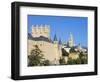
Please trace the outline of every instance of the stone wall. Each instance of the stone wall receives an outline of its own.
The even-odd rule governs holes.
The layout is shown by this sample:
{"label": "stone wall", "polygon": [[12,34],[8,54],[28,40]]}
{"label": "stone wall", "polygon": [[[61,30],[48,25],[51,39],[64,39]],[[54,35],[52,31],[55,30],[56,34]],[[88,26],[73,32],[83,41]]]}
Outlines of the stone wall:
{"label": "stone wall", "polygon": [[31,50],[34,49],[34,45],[38,45],[39,49],[41,50],[44,55],[44,58],[49,60],[52,64],[57,63],[55,64],[59,64],[59,58],[60,58],[62,53],[61,52],[61,46],[60,48],[57,44],[56,46],[56,48],[54,44],[49,42],[43,41],[38,41],[28,40],[28,55],[30,55]]}
{"label": "stone wall", "polygon": [[49,28],[51,27],[48,25],[32,25],[32,32],[31,32],[33,37],[38,37],[42,36],[47,37],[49,38],[50,34],[49,36],[50,30]]}

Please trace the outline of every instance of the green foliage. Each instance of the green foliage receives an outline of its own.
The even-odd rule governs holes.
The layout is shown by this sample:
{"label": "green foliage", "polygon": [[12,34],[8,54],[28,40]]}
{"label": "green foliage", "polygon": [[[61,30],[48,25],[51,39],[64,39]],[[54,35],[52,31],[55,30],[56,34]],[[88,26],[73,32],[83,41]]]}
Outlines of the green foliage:
{"label": "green foliage", "polygon": [[61,65],[65,65],[66,63],[64,57],[63,57],[61,58],[60,58],[59,62]]}
{"label": "green foliage", "polygon": [[67,63],[68,65],[71,64],[69,65],[76,64],[81,64],[81,62],[80,58],[76,59],[73,59],[69,58]]}
{"label": "green foliage", "polygon": [[81,64],[81,59],[79,58],[75,60],[76,65],[77,64]]}
{"label": "green foliage", "polygon": [[87,64],[88,62],[87,58],[88,60],[87,56],[88,55],[81,52],[79,55],[79,56],[81,60],[81,64]]}
{"label": "green foliage", "polygon": [[44,66],[46,66],[50,65],[50,61],[48,60],[44,60],[43,63]]}
{"label": "green foliage", "polygon": [[71,53],[76,52],[74,48],[72,47],[69,52]]}
{"label": "green foliage", "polygon": [[69,54],[70,53],[66,52],[66,50],[62,48],[62,56],[68,56]]}
{"label": "green foliage", "polygon": [[[67,64],[71,65],[72,64],[87,64],[88,63],[87,58],[88,60],[87,56],[88,55],[82,52],[79,52],[79,58],[75,59],[73,59],[69,58]],[[76,52],[74,48],[71,48],[70,51],[70,53],[74,53],[77,52],[77,50]]]}
{"label": "green foliage", "polygon": [[31,55],[28,56],[29,62],[29,64],[27,65],[32,66],[41,65],[44,58],[43,57],[42,51],[39,49],[37,45],[35,45],[35,50],[34,48],[31,52]]}
{"label": "green foliage", "polygon": [[49,60],[45,60],[45,58],[43,56],[42,52],[37,45],[35,45],[35,49],[32,50],[30,55],[28,57],[29,61],[28,66],[43,66],[50,65],[50,61]]}
{"label": "green foliage", "polygon": [[67,62],[68,65],[76,64],[75,61],[76,60],[74,60],[70,58],[69,58]]}
{"label": "green foliage", "polygon": [[74,59],[69,58],[67,63],[68,65],[79,64],[87,64],[88,60],[87,62],[87,58],[81,57],[82,58],[78,57],[80,58]]}
{"label": "green foliage", "polygon": [[87,59],[81,59],[81,63],[83,64],[87,64],[88,63]]}

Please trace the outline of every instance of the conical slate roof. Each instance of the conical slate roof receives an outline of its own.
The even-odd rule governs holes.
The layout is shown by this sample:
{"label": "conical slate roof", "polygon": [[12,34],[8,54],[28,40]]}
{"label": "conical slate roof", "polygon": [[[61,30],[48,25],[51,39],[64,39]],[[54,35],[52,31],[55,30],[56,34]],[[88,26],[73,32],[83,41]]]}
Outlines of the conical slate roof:
{"label": "conical slate roof", "polygon": [[55,33],[54,40],[55,41],[57,41],[57,37]]}

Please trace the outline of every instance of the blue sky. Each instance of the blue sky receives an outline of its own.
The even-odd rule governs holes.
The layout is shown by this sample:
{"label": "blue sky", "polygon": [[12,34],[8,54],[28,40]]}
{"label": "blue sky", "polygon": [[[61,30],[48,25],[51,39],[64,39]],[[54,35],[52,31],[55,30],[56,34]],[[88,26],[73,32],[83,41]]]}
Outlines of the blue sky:
{"label": "blue sky", "polygon": [[88,38],[87,40],[88,33],[86,32],[88,32],[87,28],[88,30],[87,24],[88,26],[88,18],[86,17],[79,17],[63,16],[51,16],[35,15],[28,15],[28,32],[31,33],[31,26],[34,24],[39,24],[37,25],[46,24],[50,25],[50,36],[53,41],[53,39],[55,34],[56,34],[58,41],[60,37],[62,41],[62,42],[66,42],[68,41],[69,33],[71,32],[73,36],[74,44],[79,44],[79,43],[83,46],[87,46]]}

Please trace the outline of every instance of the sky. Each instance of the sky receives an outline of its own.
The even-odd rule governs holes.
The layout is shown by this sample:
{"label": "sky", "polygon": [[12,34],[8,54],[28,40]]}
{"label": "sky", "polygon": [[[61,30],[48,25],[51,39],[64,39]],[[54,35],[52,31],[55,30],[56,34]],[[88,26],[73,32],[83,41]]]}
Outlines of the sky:
{"label": "sky", "polygon": [[41,15],[29,15],[27,16],[28,18],[28,33],[31,33],[31,29],[32,25],[38,24],[39,25],[43,24],[46,25],[44,24],[50,25],[50,38],[53,40],[55,33],[56,35],[58,40],[61,38],[62,43],[67,43],[69,37],[69,33],[71,32],[73,36],[74,45],[82,44],[80,45],[87,47],[87,43],[88,41],[87,42],[88,32],[87,34],[88,30],[88,26],[87,28],[88,24],[88,18],[86,17],[81,17],[65,16],[49,16],[43,15],[45,16]]}

